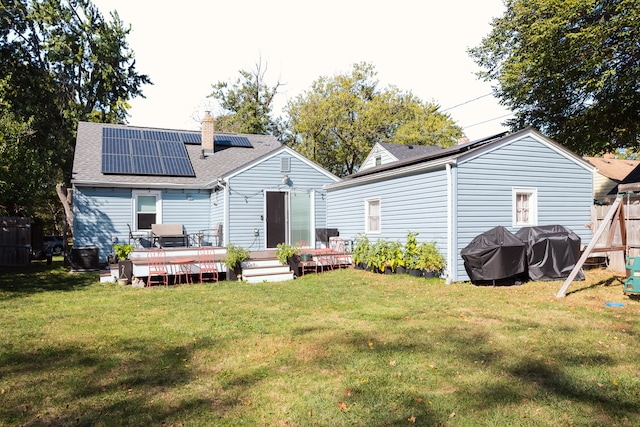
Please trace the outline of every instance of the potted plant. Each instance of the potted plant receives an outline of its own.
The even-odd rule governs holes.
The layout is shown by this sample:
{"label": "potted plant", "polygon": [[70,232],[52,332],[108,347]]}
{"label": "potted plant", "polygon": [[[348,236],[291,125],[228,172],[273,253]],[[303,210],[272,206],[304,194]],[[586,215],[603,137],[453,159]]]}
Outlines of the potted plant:
{"label": "potted plant", "polygon": [[[369,253],[370,255],[367,264],[370,270],[374,272],[385,273],[390,259],[389,252],[390,246],[388,241],[384,239],[378,239],[371,249]],[[391,269],[389,266],[389,274]]]}
{"label": "potted plant", "polygon": [[367,265],[370,249],[371,246],[368,238],[359,233],[354,240],[354,248],[352,256],[353,261],[355,268],[360,269],[364,269]]}
{"label": "potted plant", "polygon": [[419,253],[416,268],[423,271],[424,277],[439,277],[445,266],[445,260],[441,253],[438,250],[435,242],[430,242],[428,243],[424,242],[419,245],[418,251]]}
{"label": "potted plant", "polygon": [[118,244],[114,244],[114,251],[116,255],[118,260],[127,260],[130,253],[134,248],[134,246],[132,245]]}
{"label": "potted plant", "polygon": [[403,250],[402,244],[398,241],[390,242],[389,249],[389,255],[388,265],[392,272],[402,274],[406,272],[405,265]]}
{"label": "potted plant", "polygon": [[277,245],[276,256],[280,263],[284,265],[289,265],[291,270],[297,277],[299,274],[300,248],[295,245],[291,245],[287,243],[281,243]]}
{"label": "potted plant", "polygon": [[242,263],[247,260],[250,256],[250,252],[242,247],[233,245],[231,242],[226,249],[226,256],[224,262],[227,268],[227,280],[237,280],[241,277],[242,267]]}
{"label": "potted plant", "polygon": [[116,257],[118,261],[118,283],[123,285],[131,283],[133,275],[133,265],[132,261],[128,259],[131,252],[134,248],[134,245],[122,244],[114,244],[114,250]]}
{"label": "potted plant", "polygon": [[411,276],[417,277],[421,276],[421,272],[417,268],[417,264],[419,253],[418,243],[416,237],[419,233],[408,231],[406,242],[404,248],[404,262],[407,270]]}

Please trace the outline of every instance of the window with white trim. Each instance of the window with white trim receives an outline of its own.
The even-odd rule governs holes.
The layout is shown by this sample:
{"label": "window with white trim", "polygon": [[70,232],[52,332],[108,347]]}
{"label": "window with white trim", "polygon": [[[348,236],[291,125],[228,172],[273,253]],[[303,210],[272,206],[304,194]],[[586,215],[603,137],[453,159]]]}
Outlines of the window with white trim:
{"label": "window with white trim", "polygon": [[536,226],[538,222],[537,211],[537,189],[533,188],[513,188],[512,191],[513,217],[512,221],[514,226]]}
{"label": "window with white trim", "polygon": [[161,212],[161,192],[157,191],[147,191],[143,192],[134,192],[134,208],[135,230],[151,230],[151,224],[162,223]]}
{"label": "window with white trim", "polygon": [[281,160],[281,172],[283,173],[292,171],[291,170],[291,161],[290,157],[282,157]]}
{"label": "window with white trim", "polygon": [[381,218],[380,199],[369,199],[365,201],[365,233],[380,233],[381,229],[380,225],[381,223]]}

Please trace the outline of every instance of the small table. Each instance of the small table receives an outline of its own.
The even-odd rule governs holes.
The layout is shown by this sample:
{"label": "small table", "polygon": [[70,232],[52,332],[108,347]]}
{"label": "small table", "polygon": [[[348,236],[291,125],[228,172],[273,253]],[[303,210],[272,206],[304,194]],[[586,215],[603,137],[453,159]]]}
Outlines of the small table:
{"label": "small table", "polygon": [[174,271],[174,275],[176,276],[176,283],[181,283],[182,274],[184,275],[186,284],[192,284],[194,280],[190,280],[190,274],[192,274],[191,267],[195,260],[192,258],[177,258],[169,260],[169,263],[179,268],[179,271]]}

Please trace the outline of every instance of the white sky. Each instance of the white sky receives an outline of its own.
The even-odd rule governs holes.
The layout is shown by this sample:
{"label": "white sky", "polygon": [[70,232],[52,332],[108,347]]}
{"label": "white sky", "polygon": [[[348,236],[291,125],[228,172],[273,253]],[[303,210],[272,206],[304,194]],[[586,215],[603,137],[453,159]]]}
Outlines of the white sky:
{"label": "white sky", "polygon": [[[278,116],[288,100],[310,89],[312,82],[323,76],[349,73],[354,63],[365,61],[375,65],[381,87],[394,85],[403,90],[410,91],[423,100],[436,102],[445,109],[491,93],[491,85],[474,77],[478,69],[465,50],[479,44],[482,37],[489,33],[491,19],[503,14],[502,0],[397,0],[393,2],[374,0],[325,0],[319,3],[296,0],[274,0],[216,1],[184,0],[177,2],[163,2],[147,0],[92,0],[106,17],[115,9],[124,23],[133,26],[128,41],[135,54],[137,72],[149,75],[154,85],[144,86],[145,98],[136,98],[131,103],[129,123],[133,125],[179,129],[199,129],[199,119],[206,109],[217,115],[220,111],[213,98],[207,98],[218,81],[237,81],[240,69],[253,70],[260,59],[267,64],[266,81],[271,86],[278,80],[285,83],[275,101],[274,115]],[[447,111],[472,140],[506,130],[500,125],[509,113],[490,95]]]}

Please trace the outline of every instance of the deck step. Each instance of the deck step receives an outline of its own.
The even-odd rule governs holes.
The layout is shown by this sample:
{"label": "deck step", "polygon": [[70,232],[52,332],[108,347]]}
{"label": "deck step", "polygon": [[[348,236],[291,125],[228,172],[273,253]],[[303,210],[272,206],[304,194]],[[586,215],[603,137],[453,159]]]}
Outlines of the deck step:
{"label": "deck step", "polygon": [[264,251],[260,253],[252,252],[252,258],[243,263],[243,280],[252,283],[273,282],[290,280],[294,279],[294,274],[290,270],[289,265],[283,265],[276,259],[274,251]]}
{"label": "deck step", "polygon": [[251,276],[268,275],[277,274],[286,274],[290,272],[290,266],[285,266],[279,265],[275,267],[265,267],[243,268],[242,273],[244,277]]}
{"label": "deck step", "polygon": [[281,264],[277,259],[251,259],[242,263],[243,269],[248,268],[267,268],[286,267]]}

